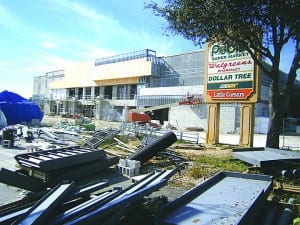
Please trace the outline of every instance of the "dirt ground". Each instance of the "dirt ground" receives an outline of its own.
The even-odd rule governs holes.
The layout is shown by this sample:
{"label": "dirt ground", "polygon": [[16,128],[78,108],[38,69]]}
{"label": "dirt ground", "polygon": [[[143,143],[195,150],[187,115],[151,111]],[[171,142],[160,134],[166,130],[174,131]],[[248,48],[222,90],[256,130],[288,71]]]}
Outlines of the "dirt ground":
{"label": "dirt ground", "polygon": [[208,148],[200,150],[186,149],[176,149],[176,153],[177,152],[183,155],[188,156],[194,156],[205,155],[219,157],[231,156],[232,154],[232,148],[224,148],[226,149],[218,148],[209,148],[208,146]]}
{"label": "dirt ground", "polygon": [[[193,159],[201,155],[205,155],[217,157],[222,157],[231,156],[232,152],[232,148],[237,146],[224,145],[220,146],[216,146],[201,144],[175,144],[169,147],[173,150],[187,159],[188,161],[180,172],[173,176],[169,181],[169,188],[172,187],[181,190],[182,187],[184,190],[200,183],[205,179],[205,177],[197,179],[192,178],[188,176],[186,171],[193,166]],[[53,126],[58,125],[62,120],[67,121],[71,124],[75,124],[75,120],[68,118],[62,118],[59,116],[46,116],[42,122],[49,125]],[[95,120],[91,120],[96,125],[96,129],[115,128],[120,128],[121,123],[115,122]],[[147,165],[143,165],[144,171],[158,169],[162,169],[170,167],[172,164],[157,162],[155,160],[151,160]],[[133,133],[128,140],[127,146],[136,147],[141,142]],[[106,150],[119,155],[124,155],[124,159],[129,153],[117,148],[108,148]],[[176,196],[176,191],[174,193]]]}

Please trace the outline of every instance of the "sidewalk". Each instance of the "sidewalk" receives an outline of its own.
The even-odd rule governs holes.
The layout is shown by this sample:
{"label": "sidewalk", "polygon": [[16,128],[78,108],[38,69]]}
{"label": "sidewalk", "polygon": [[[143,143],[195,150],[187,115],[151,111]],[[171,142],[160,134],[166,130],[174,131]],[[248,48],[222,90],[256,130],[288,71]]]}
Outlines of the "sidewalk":
{"label": "sidewalk", "polygon": [[[16,164],[17,164],[14,158],[14,156],[18,154],[27,153],[26,149],[22,150],[14,148],[6,148],[2,147],[2,144],[0,144],[0,169],[5,168],[11,170],[15,170],[17,169]],[[25,190],[16,187],[10,186],[0,182],[0,193],[1,191],[0,200],[0,206],[7,203],[11,202],[16,201],[24,197]]]}
{"label": "sidewalk", "polygon": [[[300,150],[300,136],[290,135],[286,135],[284,136],[280,136],[280,142],[279,147],[281,148],[297,150]],[[220,134],[219,138],[219,142],[222,144],[239,145],[239,141],[240,135],[238,134]],[[265,147],[266,143],[267,135],[263,134],[254,134],[253,147]],[[205,132],[201,132],[200,135],[200,143],[205,143]]]}

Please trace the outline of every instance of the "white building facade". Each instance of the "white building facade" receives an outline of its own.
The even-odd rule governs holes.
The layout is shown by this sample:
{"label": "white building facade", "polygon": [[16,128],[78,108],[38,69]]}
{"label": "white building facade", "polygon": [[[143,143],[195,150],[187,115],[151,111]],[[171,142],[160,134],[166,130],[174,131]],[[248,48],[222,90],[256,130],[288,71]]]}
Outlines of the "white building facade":
{"label": "white building facade", "polygon": [[[180,129],[191,127],[200,127],[205,130],[206,126],[207,110],[206,105],[202,100],[203,93],[205,60],[205,51],[198,51],[162,57],[158,57],[155,51],[148,49],[123,54],[65,66],[63,70],[56,70],[34,78],[33,101],[40,105],[45,114],[68,116],[79,114],[101,120],[116,121],[127,121],[129,110],[151,111],[152,119],[160,121],[161,124],[168,123]],[[221,133],[235,133],[239,131],[239,104],[222,104],[220,129]],[[256,118],[269,117],[268,109],[269,81],[265,76],[261,76],[261,100],[256,105]],[[188,97],[201,100],[191,104],[185,104]]]}

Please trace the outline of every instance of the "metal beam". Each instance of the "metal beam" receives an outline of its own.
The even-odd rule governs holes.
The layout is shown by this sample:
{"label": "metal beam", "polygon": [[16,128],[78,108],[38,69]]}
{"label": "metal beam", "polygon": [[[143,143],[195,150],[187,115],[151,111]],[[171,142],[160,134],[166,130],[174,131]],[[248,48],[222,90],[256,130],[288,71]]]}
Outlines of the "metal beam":
{"label": "metal beam", "polygon": [[11,171],[7,169],[3,168],[1,168],[0,175],[0,182],[13,186],[27,190],[37,192],[35,191],[39,191],[45,189],[45,184],[41,179],[29,176],[26,175],[17,171]]}
{"label": "metal beam", "polygon": [[31,225],[44,224],[51,214],[56,207],[61,204],[65,197],[71,192],[73,187],[73,183],[66,183],[64,184],[60,184],[58,185],[54,188],[40,200],[28,211],[23,215],[21,219],[16,221],[15,222],[14,224],[22,225],[26,225],[31,224]]}

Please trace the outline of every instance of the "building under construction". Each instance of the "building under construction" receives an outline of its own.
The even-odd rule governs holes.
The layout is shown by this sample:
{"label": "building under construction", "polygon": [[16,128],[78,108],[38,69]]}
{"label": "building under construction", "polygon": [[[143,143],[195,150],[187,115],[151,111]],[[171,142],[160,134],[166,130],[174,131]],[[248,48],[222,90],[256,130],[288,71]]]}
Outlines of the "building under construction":
{"label": "building under construction", "polygon": [[[35,77],[34,84],[33,101],[39,104],[45,114],[72,116],[81,115],[102,120],[115,121],[127,121],[129,111],[149,112],[153,120],[159,120],[162,125],[166,122],[179,128],[190,127],[206,127],[206,106],[201,100],[203,95],[204,85],[205,51],[198,51],[162,57],[158,57],[155,51],[148,49],[97,59],[91,61],[68,65],[62,70],[51,71],[42,76]],[[236,132],[239,128],[239,104],[223,104],[221,108],[221,125],[220,129],[224,132]],[[261,76],[261,91],[260,102],[256,104],[256,117],[268,117],[268,111],[269,81],[266,76]],[[222,120],[223,116],[227,120]]]}

